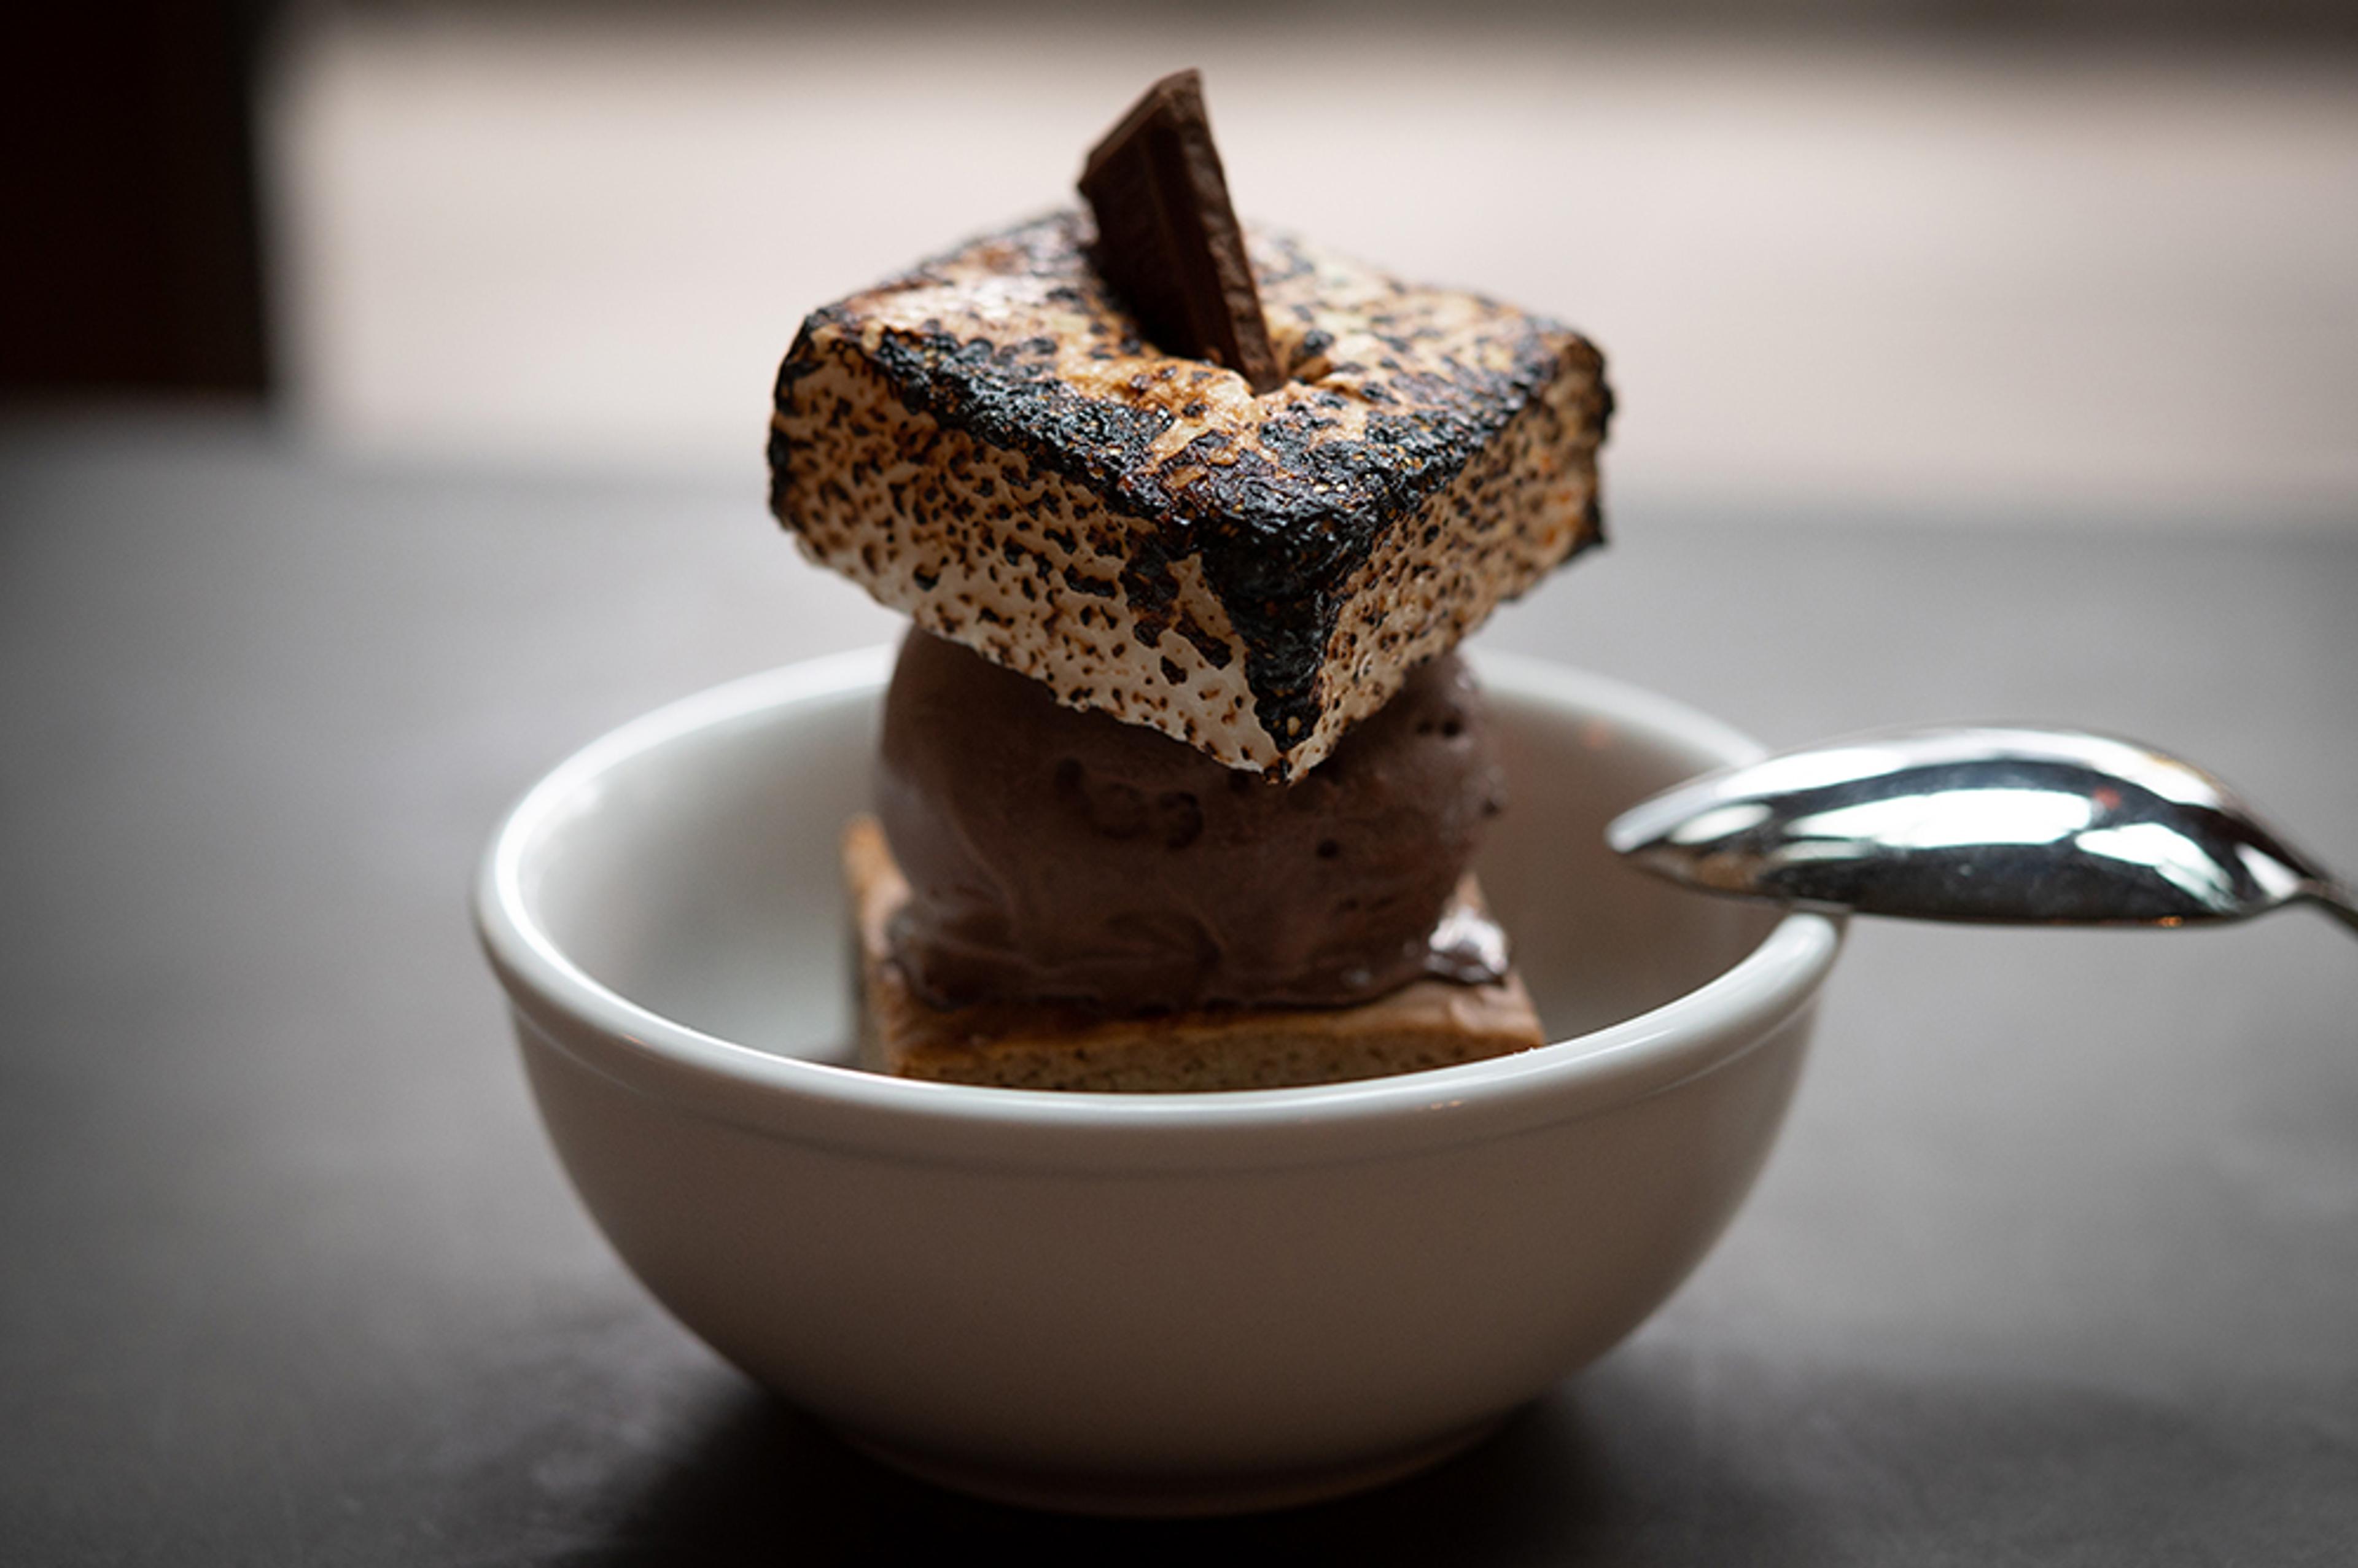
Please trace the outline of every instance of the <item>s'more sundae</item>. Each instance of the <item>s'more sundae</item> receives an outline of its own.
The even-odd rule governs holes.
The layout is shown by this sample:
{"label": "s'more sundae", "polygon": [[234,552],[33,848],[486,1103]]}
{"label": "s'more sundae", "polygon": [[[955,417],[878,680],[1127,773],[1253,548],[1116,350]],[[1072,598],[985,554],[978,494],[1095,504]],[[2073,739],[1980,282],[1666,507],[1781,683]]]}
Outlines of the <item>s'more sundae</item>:
{"label": "s'more sundae", "polygon": [[808,316],[780,369],[769,446],[772,509],[808,555],[913,620],[886,697],[873,813],[848,826],[843,857],[860,950],[864,1063],[896,1075],[1036,1089],[1208,1091],[1338,1081],[1471,1061],[1541,1044],[1540,1024],[1469,868],[1486,822],[1507,805],[1480,692],[1454,649],[1495,608],[1600,538],[1595,460],[1612,404],[1597,350],[1564,327],[1471,293],[1414,286],[1234,218],[1194,71],[1159,81],[1087,157],[1077,208],[983,237]]}

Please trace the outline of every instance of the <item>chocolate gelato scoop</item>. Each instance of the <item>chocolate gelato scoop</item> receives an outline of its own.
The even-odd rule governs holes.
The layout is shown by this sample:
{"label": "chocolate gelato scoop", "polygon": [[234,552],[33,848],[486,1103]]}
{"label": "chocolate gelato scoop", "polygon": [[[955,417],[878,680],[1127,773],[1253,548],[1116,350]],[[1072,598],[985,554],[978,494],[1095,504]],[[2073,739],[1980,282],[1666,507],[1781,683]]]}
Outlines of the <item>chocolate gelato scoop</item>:
{"label": "chocolate gelato scoop", "polygon": [[1335,1006],[1362,1003],[1428,973],[1472,982],[1498,979],[1505,960],[1495,928],[1444,912],[1504,790],[1477,687],[1454,654],[1416,668],[1387,707],[1357,724],[1323,763],[1290,785],[1229,768],[1155,730],[1060,706],[1048,687],[918,630],[903,644],[886,702],[876,809],[913,896],[892,934],[894,956],[919,996],[938,1008],[982,1000],[1063,1000],[1130,1014],[1219,1004]]}

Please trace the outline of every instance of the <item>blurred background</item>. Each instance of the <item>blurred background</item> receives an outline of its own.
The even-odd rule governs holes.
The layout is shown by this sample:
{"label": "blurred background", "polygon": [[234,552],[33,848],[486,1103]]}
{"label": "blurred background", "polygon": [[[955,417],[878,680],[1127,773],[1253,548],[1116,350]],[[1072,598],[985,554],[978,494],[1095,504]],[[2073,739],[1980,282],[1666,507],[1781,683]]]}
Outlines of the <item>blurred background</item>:
{"label": "blurred background", "polygon": [[1568,319],[1606,348],[1623,399],[1607,476],[1617,502],[1686,500],[1893,518],[2083,520],[2135,525],[2358,527],[2358,13],[2341,0],[1703,0],[1670,5],[1228,3],[936,5],[139,1],[44,8],[18,23],[8,200],[5,391],[19,414],[168,395],[258,400],[299,440],[373,457],[708,480],[757,494],[767,380],[803,312],[974,232],[1065,200],[1083,149],[1156,73],[1201,65],[1238,208],[1422,279],[1465,283]]}
{"label": "blurred background", "polygon": [[1085,149],[1158,73],[1201,66],[1238,208],[1418,279],[1466,284],[1568,319],[1605,346],[1621,401],[1604,469],[1616,546],[1498,616],[1485,641],[1659,689],[1784,746],[1899,722],[2013,719],[2145,735],[2222,770],[2330,865],[2358,863],[2358,6],[2346,0],[1432,0],[983,5],[53,0],[11,12],[0,76],[0,1560],[23,1564],[936,1563],[990,1540],[1022,1562],[2349,1563],[2358,1502],[2358,968],[2326,920],[2291,914],[2196,938],[1859,925],[1783,1149],[1714,1260],[1624,1349],[1458,1466],[1361,1503],[1171,1536],[1029,1520],[894,1479],[713,1360],[614,1266],[536,1131],[460,897],[502,806],[590,736],[718,680],[896,634],[899,619],[797,557],[763,511],[770,379],[803,314],[973,233],[1067,200]]}

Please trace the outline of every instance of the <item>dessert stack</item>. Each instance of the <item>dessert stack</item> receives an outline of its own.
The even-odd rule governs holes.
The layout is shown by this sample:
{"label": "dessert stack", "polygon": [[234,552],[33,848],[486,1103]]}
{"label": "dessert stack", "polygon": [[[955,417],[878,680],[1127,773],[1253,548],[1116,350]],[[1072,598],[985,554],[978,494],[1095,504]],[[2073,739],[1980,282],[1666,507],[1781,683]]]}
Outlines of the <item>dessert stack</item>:
{"label": "dessert stack", "polygon": [[1468,869],[1484,822],[1506,804],[1478,690],[1452,649],[1496,607],[1601,537],[1595,463],[1612,403],[1596,349],[1567,329],[1473,294],[1412,286],[1235,220],[1193,71],[1159,81],[1089,156],[1080,183],[1091,211],[1057,212],[971,243],[808,317],[780,369],[769,443],[772,509],[809,555],[914,620],[887,697],[874,816],[849,827],[844,856],[861,952],[864,1060],[888,1073],[1032,1088],[1192,1091],[1329,1082],[1477,1059],[1541,1044],[1540,1025]]}

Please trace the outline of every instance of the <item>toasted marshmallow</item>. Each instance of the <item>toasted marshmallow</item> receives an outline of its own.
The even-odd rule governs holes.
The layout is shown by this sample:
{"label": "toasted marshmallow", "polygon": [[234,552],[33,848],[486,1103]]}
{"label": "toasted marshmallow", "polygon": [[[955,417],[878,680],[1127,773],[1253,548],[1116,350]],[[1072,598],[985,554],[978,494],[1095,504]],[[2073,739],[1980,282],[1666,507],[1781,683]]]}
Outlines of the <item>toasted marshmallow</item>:
{"label": "toasted marshmallow", "polygon": [[1062,212],[984,239],[809,316],[780,370],[770,443],[773,510],[812,559],[843,573],[927,629],[1048,685],[1062,702],[1159,730],[1231,766],[1291,781],[1318,764],[1353,721],[1381,708],[1412,666],[1452,647],[1498,605],[1601,536],[1595,460],[1612,404],[1596,349],[1571,330],[1469,293],[1410,286],[1279,235],[1248,234],[1272,340],[1291,380],[1258,397],[1237,373],[1156,351],[1088,264],[1087,218]]}

